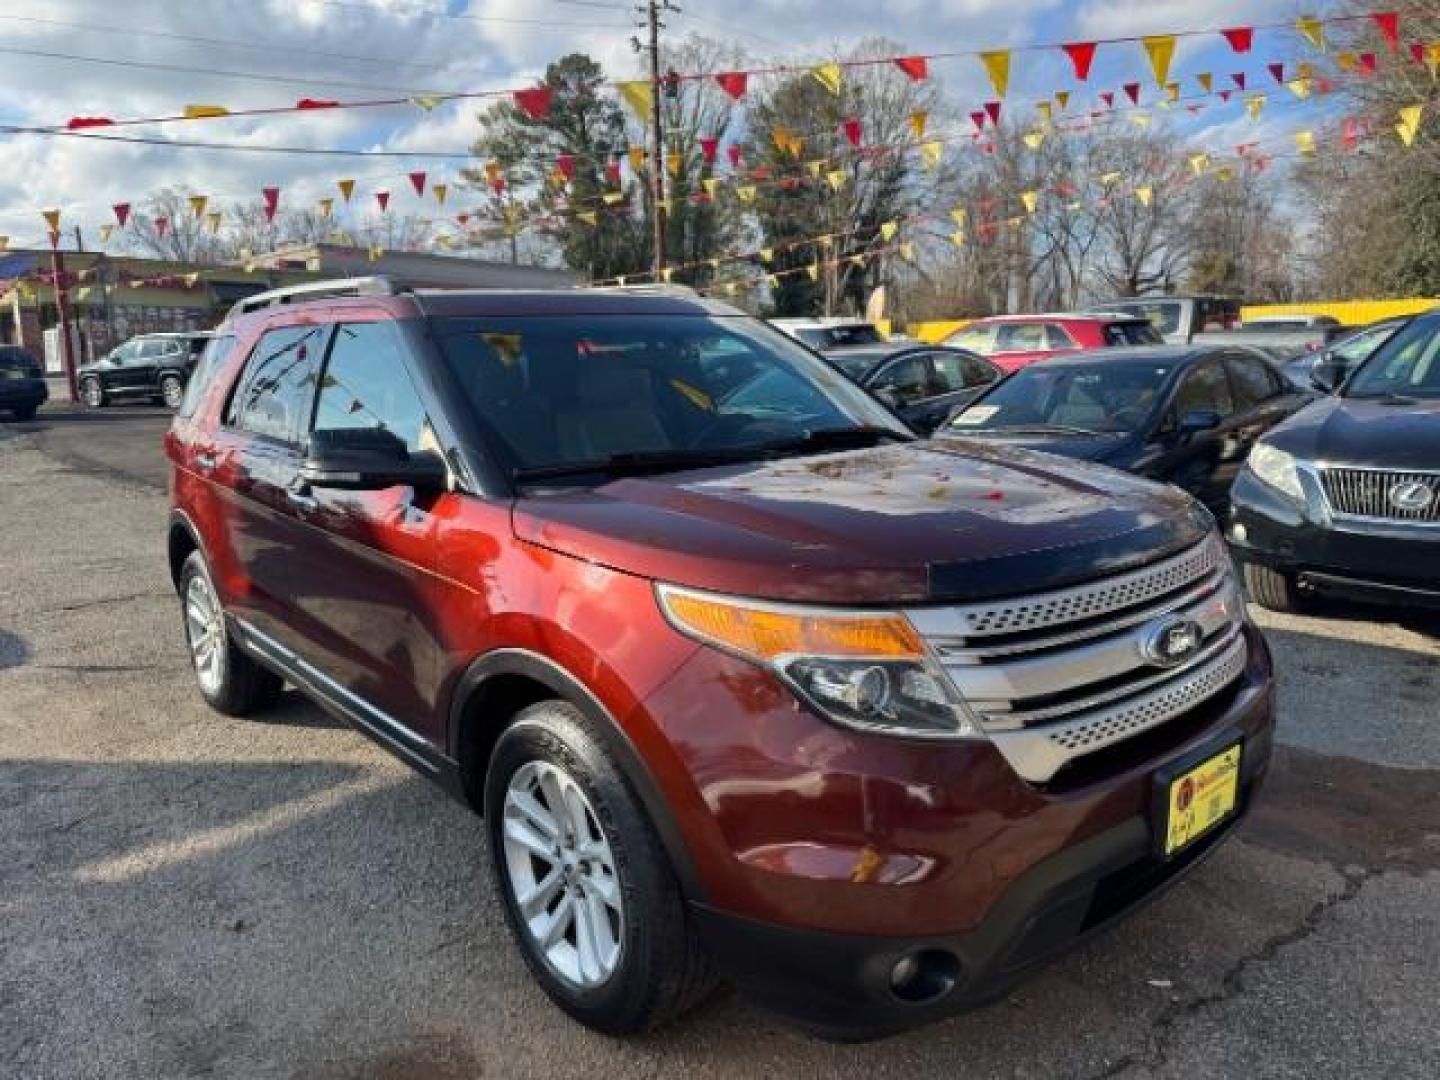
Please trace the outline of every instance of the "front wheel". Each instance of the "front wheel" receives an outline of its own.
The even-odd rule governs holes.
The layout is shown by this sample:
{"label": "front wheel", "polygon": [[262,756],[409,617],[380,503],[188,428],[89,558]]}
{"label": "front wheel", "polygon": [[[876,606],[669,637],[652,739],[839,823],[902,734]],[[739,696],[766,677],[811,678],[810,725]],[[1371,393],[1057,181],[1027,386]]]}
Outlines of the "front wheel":
{"label": "front wheel", "polygon": [[485,789],[485,809],[494,871],[510,928],[533,975],[556,1004],[578,1021],[605,1034],[627,1035],[659,1027],[699,1003],[716,984],[713,967],[688,920],[680,890],[664,850],[644,810],[600,734],[576,707],[554,700],[526,708],[500,736],[489,765]]}
{"label": "front wheel", "polygon": [[179,377],[172,375],[166,375],[160,380],[159,387],[164,405],[172,411],[178,410],[183,400],[185,388],[183,383]]}
{"label": "front wheel", "polygon": [[102,408],[108,404],[108,398],[101,383],[98,379],[90,378],[83,381],[81,385],[81,396],[86,406],[92,408]]}
{"label": "front wheel", "polygon": [[1288,575],[1259,564],[1245,563],[1243,569],[1246,590],[1252,600],[1266,609],[1282,613],[1296,613],[1303,609],[1305,602],[1293,575]]}

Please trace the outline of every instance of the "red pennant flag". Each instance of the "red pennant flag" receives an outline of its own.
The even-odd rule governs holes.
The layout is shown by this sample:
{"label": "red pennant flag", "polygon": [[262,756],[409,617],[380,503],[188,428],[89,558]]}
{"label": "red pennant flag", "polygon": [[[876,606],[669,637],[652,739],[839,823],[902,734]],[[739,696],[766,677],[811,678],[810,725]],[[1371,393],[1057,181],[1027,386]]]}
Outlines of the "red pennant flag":
{"label": "red pennant flag", "polygon": [[1002,107],[1000,101],[989,101],[984,104],[984,109],[993,126],[998,126],[1000,122],[1001,112]]}
{"label": "red pennant flag", "polygon": [[982,111],[970,112],[970,117],[976,129],[977,134],[983,130],[986,118],[986,113]]}
{"label": "red pennant flag", "polygon": [[456,219],[459,224],[463,226],[467,224],[470,218],[470,213],[461,213],[456,215]]}
{"label": "red pennant flag", "polygon": [[1237,88],[1242,91],[1246,89],[1247,81],[1247,77],[1245,73],[1242,72],[1233,74],[1231,77]]}
{"label": "red pennant flag", "polygon": [[265,205],[273,210],[278,204],[280,192],[279,187],[266,187],[262,189],[262,195]]}
{"label": "red pennant flag", "polygon": [[154,219],[154,226],[158,238],[163,238],[168,230],[170,222],[168,217],[164,216],[159,216]]}
{"label": "red pennant flag", "polygon": [[296,110],[311,110],[336,108],[340,106],[338,100],[307,98],[298,99],[295,106]]}
{"label": "red pennant flag", "polygon": [[850,145],[857,148],[860,146],[862,135],[862,125],[860,119],[853,117],[847,117],[842,122],[842,128],[845,136]]}
{"label": "red pennant flag", "polygon": [[113,204],[113,210],[120,228],[124,229],[128,220],[131,207],[129,202]]}
{"label": "red pennant flag", "polygon": [[1376,74],[1378,64],[1378,60],[1376,54],[1372,52],[1359,54],[1358,61],[1359,69],[1362,75],[1369,76]]}
{"label": "red pennant flag", "polygon": [[1355,149],[1358,139],[1358,134],[1356,122],[1353,118],[1347,118],[1343,121],[1342,128],[1342,145],[1347,152]]}
{"label": "red pennant flag", "polygon": [[1114,107],[1114,93],[1109,91],[1100,93],[1100,98],[1108,110]]}
{"label": "red pennant flag", "polygon": [[1227,89],[1219,92],[1219,96],[1221,99],[1222,103],[1228,104],[1234,92],[1233,90]]}
{"label": "red pennant flag", "polygon": [[737,168],[741,165],[742,152],[742,148],[739,144],[733,143],[727,147],[727,157],[732,168]]}
{"label": "red pennant flag", "polygon": [[1390,51],[1394,52],[1398,50],[1399,44],[1399,14],[1394,12],[1373,13],[1371,17],[1380,31]]}
{"label": "red pennant flag", "polygon": [[575,172],[575,164],[573,155],[567,154],[559,154],[555,160],[555,165],[566,181],[572,180]]}
{"label": "red pennant flag", "polygon": [[619,187],[621,182],[621,162],[618,156],[608,161],[605,168],[607,180],[612,186]]}
{"label": "red pennant flag", "polygon": [[746,94],[748,77],[747,72],[722,72],[715,76],[717,82],[725,93],[734,100],[740,100]]}
{"label": "red pennant flag", "polygon": [[375,192],[376,199],[382,213],[387,211],[390,193],[385,190]]}
{"label": "red pennant flag", "polygon": [[1285,81],[1285,71],[1283,62],[1275,62],[1267,65],[1267,69],[1277,84],[1283,84]]}
{"label": "red pennant flag", "polygon": [[70,118],[66,125],[67,130],[79,130],[98,127],[111,126],[115,123],[109,117],[87,116],[77,116]]}
{"label": "red pennant flag", "polygon": [[1250,27],[1238,27],[1220,31],[1235,53],[1241,54],[1250,53],[1253,44],[1254,30]]}
{"label": "red pennant flag", "polygon": [[1138,105],[1140,97],[1141,87],[1139,83],[1128,83],[1123,86],[1122,89],[1133,105]]}
{"label": "red pennant flag", "polygon": [[702,158],[707,165],[713,165],[716,161],[719,139],[716,137],[702,137],[698,140],[702,153]]}
{"label": "red pennant flag", "polygon": [[895,63],[905,74],[915,81],[924,81],[928,76],[928,67],[926,58],[921,56],[895,58]]}
{"label": "red pennant flag", "polygon": [[550,110],[553,94],[552,88],[547,85],[540,85],[535,87],[514,92],[513,99],[516,105],[526,116],[535,121],[542,120]]}
{"label": "red pennant flag", "polygon": [[1076,80],[1084,82],[1088,78],[1097,48],[1097,44],[1093,42],[1075,42],[1064,44],[1062,48],[1072,62]]}
{"label": "red pennant flag", "polygon": [[416,171],[408,173],[408,177],[417,194],[423,197],[425,190],[426,176],[426,172],[422,171]]}
{"label": "red pennant flag", "polygon": [[1321,76],[1316,79],[1314,88],[1316,93],[1320,95],[1325,95],[1331,93],[1334,88],[1334,83],[1327,77]]}

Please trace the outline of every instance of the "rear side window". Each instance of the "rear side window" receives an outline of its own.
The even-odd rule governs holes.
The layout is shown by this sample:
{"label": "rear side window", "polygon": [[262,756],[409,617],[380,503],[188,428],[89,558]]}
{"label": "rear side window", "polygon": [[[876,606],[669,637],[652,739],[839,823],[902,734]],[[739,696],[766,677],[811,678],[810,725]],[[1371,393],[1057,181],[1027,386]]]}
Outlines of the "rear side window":
{"label": "rear side window", "polygon": [[1044,325],[1039,323],[1012,323],[999,325],[995,348],[997,352],[1041,351],[1046,349]]}
{"label": "rear side window", "polygon": [[1164,337],[1150,322],[1131,322],[1107,324],[1104,328],[1104,334],[1107,344],[1114,346],[1145,345],[1155,345],[1164,344]]}
{"label": "rear side window", "polygon": [[188,418],[194,414],[208,389],[234,349],[236,339],[232,336],[211,338],[187,383],[185,394],[178,412],[179,417]]}
{"label": "rear side window", "polygon": [[228,426],[289,444],[298,444],[302,432],[307,428],[310,409],[314,394],[321,347],[328,327],[312,326],[281,327],[266,332],[255,347],[238,388],[231,400],[226,416]]}
{"label": "rear side window", "polygon": [[1182,420],[1186,413],[1196,411],[1215,412],[1226,418],[1234,413],[1234,404],[1224,371],[1218,361],[1211,360],[1202,363],[1185,376],[1177,395],[1176,412]]}
{"label": "rear side window", "polygon": [[436,448],[427,415],[406,367],[407,349],[394,323],[339,324],[320,386],[314,430],[382,429],[402,438],[411,452]]}
{"label": "rear side window", "polygon": [[1046,334],[1049,348],[1058,350],[1076,348],[1076,342],[1066,329],[1057,324],[1046,324]]}

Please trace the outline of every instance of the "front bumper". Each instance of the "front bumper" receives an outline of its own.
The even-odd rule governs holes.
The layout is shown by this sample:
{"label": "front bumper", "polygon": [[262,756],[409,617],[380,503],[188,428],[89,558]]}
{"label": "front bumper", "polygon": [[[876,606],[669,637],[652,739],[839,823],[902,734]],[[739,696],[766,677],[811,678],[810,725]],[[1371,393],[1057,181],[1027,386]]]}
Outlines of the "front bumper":
{"label": "front bumper", "polygon": [[1440,607],[1440,527],[1336,520],[1329,515],[1317,490],[1312,491],[1304,509],[1259,481],[1247,470],[1239,475],[1232,490],[1228,536],[1236,558],[1294,576],[1299,584],[1314,591],[1358,599]]}

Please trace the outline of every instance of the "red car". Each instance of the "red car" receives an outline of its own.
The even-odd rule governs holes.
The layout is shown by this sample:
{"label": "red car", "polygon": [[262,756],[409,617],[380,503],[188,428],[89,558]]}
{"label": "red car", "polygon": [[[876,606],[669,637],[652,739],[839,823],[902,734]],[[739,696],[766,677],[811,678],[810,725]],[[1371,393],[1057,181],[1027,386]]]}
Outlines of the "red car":
{"label": "red car", "polygon": [[[1245,607],[1213,518],[1184,493],[1104,469],[1021,450],[919,440],[872,397],[797,342],[723,304],[655,292],[412,292],[380,280],[276,291],[242,301],[205,353],[165,442],[172,469],[168,559],[200,692],[217,711],[240,716],[266,708],[289,683],[485,815],[496,897],[529,968],[552,999],[581,1022],[616,1035],[653,1027],[701,1000],[722,975],[810,1029],[852,1038],[898,1030],[989,999],[1026,971],[1108,924],[1197,865],[1247,812],[1269,764],[1274,717],[1270,656]],[[397,999],[422,1000],[427,988],[394,986]]]}
{"label": "red car", "polygon": [[1131,345],[1164,345],[1164,339],[1152,323],[1141,317],[1054,314],[997,316],[976,320],[945,339],[944,344],[969,350],[987,358],[1008,373],[1048,357],[1086,350]]}

